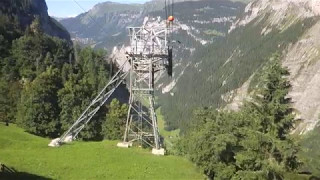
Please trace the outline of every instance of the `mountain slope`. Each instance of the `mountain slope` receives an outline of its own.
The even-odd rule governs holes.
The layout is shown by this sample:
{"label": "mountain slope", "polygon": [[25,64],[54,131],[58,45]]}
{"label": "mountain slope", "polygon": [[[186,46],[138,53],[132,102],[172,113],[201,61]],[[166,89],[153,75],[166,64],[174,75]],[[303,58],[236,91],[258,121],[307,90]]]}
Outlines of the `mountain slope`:
{"label": "mountain slope", "polygon": [[74,18],[67,18],[60,21],[68,30],[76,41],[88,45],[93,45],[96,47],[105,47],[110,48],[116,45],[120,42],[123,43],[126,39],[126,27],[132,25],[141,24],[143,20],[143,6],[138,4],[134,4],[132,5],[108,2],[100,3],[96,5],[88,12],[82,14]]}
{"label": "mountain slope", "polygon": [[[120,45],[120,46],[128,42],[126,26],[141,26],[145,16],[149,16],[156,19],[159,15],[162,19],[166,19],[165,14],[163,1],[152,1],[144,4],[124,4],[107,2],[98,4],[89,11],[74,18],[68,18],[59,21],[69,30],[74,40],[84,44],[100,48],[107,48],[110,50],[115,46]],[[232,21],[244,6],[242,3],[233,3],[229,1],[222,1],[216,0],[212,1],[203,0],[197,1],[176,3],[174,7],[177,22],[179,21],[178,25],[183,25],[184,28],[190,29],[188,32],[193,39],[199,42],[205,43],[207,42],[197,35],[201,34],[206,35],[206,37],[210,40],[216,35],[223,35],[230,25]],[[206,32],[198,32],[197,28],[201,26],[207,27]],[[216,29],[212,28],[218,24],[223,27]],[[209,26],[209,22],[214,22],[215,24]],[[189,31],[193,31],[191,35]]]}
{"label": "mountain slope", "polygon": [[[202,1],[182,2],[175,4],[176,28],[174,32],[174,39],[183,43],[175,45],[174,50],[175,58],[174,74],[172,79],[163,76],[158,85],[159,104],[167,123],[167,129],[184,128],[194,109],[200,106],[208,106],[219,108],[226,106],[232,109],[236,109],[259,81],[259,73],[268,62],[270,56],[274,53],[280,53],[283,57],[284,66],[288,66],[291,73],[291,81],[293,88],[290,95],[293,99],[298,116],[303,120],[296,131],[301,132],[313,128],[318,121],[319,105],[314,99],[318,99],[317,89],[318,79],[318,49],[316,29],[319,20],[318,16],[320,8],[315,6],[311,1],[303,0],[257,0],[250,3],[244,8],[244,4],[225,1]],[[74,30],[73,37],[83,43],[111,49],[118,45],[113,54],[124,53],[127,40],[125,27],[131,25],[141,25],[143,18],[148,15],[152,17],[165,16],[160,1],[153,1],[144,5],[135,5],[131,8],[121,4],[122,9],[109,12],[98,10],[102,5],[98,5],[92,10],[75,18],[61,21],[69,29]],[[101,27],[91,32],[90,27],[97,27],[93,21],[88,23],[88,33],[79,33],[85,26],[74,27],[68,26],[75,22],[82,23],[90,13],[96,20],[107,20],[102,24],[104,30],[100,32]],[[121,5],[109,3],[104,9]],[[111,14],[119,18],[116,23],[112,21]],[[112,24],[117,25],[109,29]]]}
{"label": "mountain slope", "polygon": [[[272,15],[268,22],[269,27],[273,25],[279,26],[280,25],[285,28],[290,26],[300,19],[315,17],[316,22],[301,35],[296,43],[289,44],[286,51],[282,52],[283,58],[283,65],[289,69],[290,73],[290,79],[292,87],[289,97],[292,98],[294,108],[296,109],[297,118],[301,120],[294,131],[297,133],[303,134],[315,128],[319,122],[320,106],[319,101],[320,97],[319,93],[319,62],[320,58],[319,53],[319,38],[318,31],[320,22],[318,16],[320,13],[320,6],[316,6],[316,1],[307,1],[305,0],[301,1],[291,0],[289,1],[272,1],[272,4],[268,1],[259,1],[248,5],[246,9],[247,12],[255,12],[247,14],[247,16],[237,21],[237,25],[245,25],[247,20],[260,16],[263,11],[269,11]],[[236,106],[239,105],[239,100],[246,98],[246,93],[235,93],[239,95],[235,98],[238,99],[232,103]],[[265,33],[271,30],[266,27],[263,32]],[[238,98],[240,94],[243,98]]]}
{"label": "mountain slope", "polygon": [[[185,70],[184,74],[179,80],[171,91],[159,98],[163,106],[162,111],[168,123],[167,125],[174,128],[179,127],[184,127],[188,120],[194,109],[200,106],[210,106],[215,108],[222,107],[231,102],[235,97],[237,88],[241,87],[254,73],[262,69],[272,54],[277,52],[285,54],[292,47],[289,45],[297,43],[306,32],[317,23],[318,19],[308,5],[301,6],[301,2],[297,3],[283,0],[284,1],[256,1],[248,5],[243,15],[234,24],[226,38],[215,42],[197,53],[192,57],[191,65]],[[253,81],[250,86],[255,86]]]}

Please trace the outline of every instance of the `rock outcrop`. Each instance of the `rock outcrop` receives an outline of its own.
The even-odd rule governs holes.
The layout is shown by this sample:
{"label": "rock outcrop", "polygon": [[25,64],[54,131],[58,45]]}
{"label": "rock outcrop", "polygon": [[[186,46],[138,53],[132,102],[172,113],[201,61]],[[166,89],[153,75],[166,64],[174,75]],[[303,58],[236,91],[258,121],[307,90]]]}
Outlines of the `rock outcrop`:
{"label": "rock outcrop", "polygon": [[296,21],[302,18],[312,17],[320,14],[320,0],[257,0],[248,4],[245,9],[244,15],[240,18],[233,24],[229,30],[229,32],[240,26],[244,26],[248,24],[254,20],[261,20],[267,18],[268,20],[266,24],[265,31],[270,32],[266,29],[275,28],[283,29],[291,25]]}
{"label": "rock outcrop", "polygon": [[45,33],[49,35],[58,37],[70,41],[70,36],[67,30],[59,23],[48,15],[48,9],[45,0],[28,0],[20,1],[2,0],[0,3],[0,10],[1,14],[5,15],[14,19],[18,20],[19,25],[23,31],[24,30],[35,20],[37,16],[40,20],[41,24],[41,28]]}
{"label": "rock outcrop", "polygon": [[288,48],[288,51],[285,55],[283,61],[283,65],[289,69],[290,75],[290,80],[292,87],[292,89],[289,95],[292,99],[294,107],[297,111],[298,117],[302,120],[295,130],[295,132],[302,134],[314,129],[319,122],[320,108],[320,36],[319,32],[320,28],[320,21],[315,25],[307,32],[304,35],[299,41]]}
{"label": "rock outcrop", "polygon": [[48,14],[48,9],[45,0],[31,0],[31,9],[34,13],[33,17],[31,16],[27,16],[25,15],[27,23],[28,22],[32,21],[32,20],[35,15],[39,15],[41,22],[42,29],[48,34],[52,36],[58,37],[63,39],[70,40],[70,36],[67,30],[58,22],[53,18],[51,18]]}

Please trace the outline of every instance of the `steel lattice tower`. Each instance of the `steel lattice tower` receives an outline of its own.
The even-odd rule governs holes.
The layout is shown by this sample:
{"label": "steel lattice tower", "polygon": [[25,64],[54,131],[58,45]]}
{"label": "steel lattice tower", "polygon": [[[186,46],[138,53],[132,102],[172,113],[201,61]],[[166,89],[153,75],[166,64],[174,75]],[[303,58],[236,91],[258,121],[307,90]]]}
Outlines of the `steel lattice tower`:
{"label": "steel lattice tower", "polygon": [[144,25],[141,27],[129,27],[130,46],[131,51],[127,53],[131,67],[130,72],[130,94],[129,107],[125,132],[124,133],[124,138],[123,142],[117,144],[121,147],[127,147],[132,145],[132,142],[138,140],[153,147],[153,154],[164,154],[164,150],[161,147],[161,142],[158,128],[157,117],[155,111],[154,103],[155,99],[154,94],[154,86],[156,79],[161,73],[164,70],[168,67],[169,61],[169,55],[170,49],[167,41],[169,30],[165,23],[148,23],[146,19]]}
{"label": "steel lattice tower", "polygon": [[[129,88],[130,92],[129,107],[123,142],[118,143],[119,147],[130,147],[134,141],[139,141],[142,143],[153,147],[152,154],[163,155],[165,150],[161,147],[161,142],[158,127],[154,104],[154,92],[155,90],[154,85],[156,81],[167,68],[169,76],[172,74],[172,49],[168,40],[169,33],[173,30],[169,28],[170,26],[170,22],[157,20],[159,21],[149,22],[146,17],[142,27],[129,27],[130,47],[130,51],[126,52],[127,56],[127,59],[103,89],[93,100],[81,115],[65,133],[59,138],[52,140],[49,146],[56,147],[64,143],[70,142],[76,138],[81,130],[88,124],[94,115],[105,103],[107,101],[118,86],[125,81],[128,74],[129,76]],[[127,70],[126,66],[130,66],[129,70]]]}

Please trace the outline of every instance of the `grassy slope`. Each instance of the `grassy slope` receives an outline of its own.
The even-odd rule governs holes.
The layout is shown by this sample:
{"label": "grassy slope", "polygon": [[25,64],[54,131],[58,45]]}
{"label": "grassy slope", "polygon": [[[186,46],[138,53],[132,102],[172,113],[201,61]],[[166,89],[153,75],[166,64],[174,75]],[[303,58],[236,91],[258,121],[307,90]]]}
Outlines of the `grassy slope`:
{"label": "grassy slope", "polygon": [[203,177],[190,162],[185,159],[179,157],[171,156],[158,157],[150,154],[148,150],[136,148],[126,149],[117,148],[115,141],[91,142],[77,142],[57,148],[49,148],[47,145],[49,140],[28,134],[14,125],[7,127],[0,123],[0,162],[4,163],[6,166],[13,167],[20,172],[26,172],[44,177],[56,179],[147,179],[203,179]]}
{"label": "grassy slope", "polygon": [[171,143],[178,138],[179,138],[179,136],[180,130],[178,129],[171,131],[169,131],[165,130],[165,121],[163,115],[161,113],[161,107],[156,110],[156,111],[158,123],[159,131],[160,131],[160,135],[164,137],[166,141],[169,141]]}
{"label": "grassy slope", "polygon": [[175,153],[173,148],[174,144],[179,138],[180,129],[173,130],[171,131],[167,131],[165,128],[166,126],[164,118],[162,114],[161,113],[161,107],[159,107],[156,111],[157,118],[159,131],[160,135],[162,136],[164,140],[164,144],[167,152],[168,153],[170,154]]}

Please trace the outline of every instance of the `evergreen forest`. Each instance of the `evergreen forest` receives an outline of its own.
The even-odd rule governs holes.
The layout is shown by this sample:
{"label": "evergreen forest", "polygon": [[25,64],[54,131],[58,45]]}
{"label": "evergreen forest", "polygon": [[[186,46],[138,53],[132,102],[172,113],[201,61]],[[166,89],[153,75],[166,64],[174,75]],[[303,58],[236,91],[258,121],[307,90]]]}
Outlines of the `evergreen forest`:
{"label": "evergreen forest", "polygon": [[[1,23],[0,30],[0,39],[1,43],[0,52],[0,119],[8,125],[14,123],[25,129],[27,132],[44,137],[56,138],[69,128],[70,125],[76,120],[98,91],[102,89],[112,74],[110,70],[111,65],[106,62],[106,52],[102,50],[94,50],[89,47],[85,48],[75,45],[69,40],[51,36],[43,31],[41,18],[36,16],[31,24],[25,27],[21,25],[18,15],[8,15],[4,11],[0,18]],[[81,139],[88,140],[101,140],[105,138],[112,139],[119,138],[119,133],[122,124],[115,124],[107,127],[106,116],[110,116],[112,120],[108,123],[119,120],[120,121],[126,120],[122,113],[126,113],[126,107],[121,105],[119,101],[115,100],[108,107],[104,106],[95,117],[95,121],[91,121],[80,135]],[[25,9],[24,4],[29,1],[21,1],[22,5],[18,3],[17,8]],[[15,12],[15,6],[12,6],[13,12]],[[8,14],[15,14],[11,12]]]}

